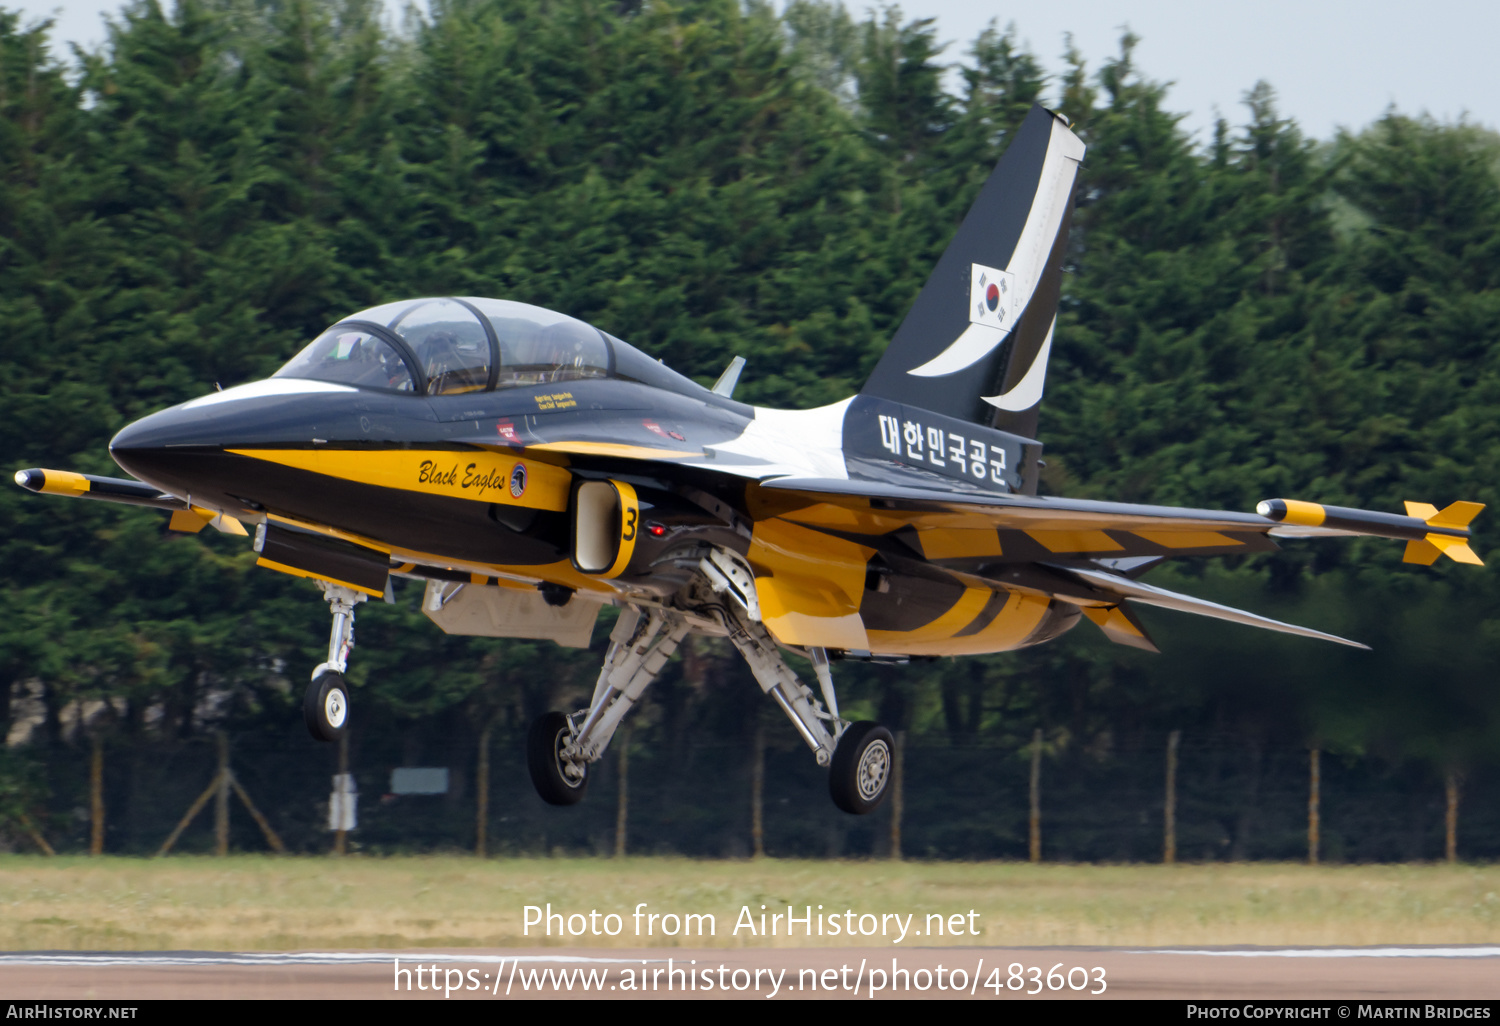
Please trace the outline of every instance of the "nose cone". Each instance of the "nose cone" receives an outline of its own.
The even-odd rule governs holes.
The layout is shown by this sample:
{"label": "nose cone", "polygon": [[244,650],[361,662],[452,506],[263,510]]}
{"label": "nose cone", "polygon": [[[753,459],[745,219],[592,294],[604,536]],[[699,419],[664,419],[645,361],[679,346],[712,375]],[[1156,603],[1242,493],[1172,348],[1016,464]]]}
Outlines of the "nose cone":
{"label": "nose cone", "polygon": [[145,417],[131,423],[118,432],[111,441],[109,447],[112,452],[155,449],[173,446],[215,444],[211,434],[211,422],[206,413],[178,406]]}
{"label": "nose cone", "polygon": [[117,464],[133,476],[165,490],[180,494],[190,491],[192,486],[181,477],[192,455],[222,443],[215,435],[214,426],[207,412],[192,408],[185,404],[142,418],[128,425],[115,435],[109,446],[111,455]]}

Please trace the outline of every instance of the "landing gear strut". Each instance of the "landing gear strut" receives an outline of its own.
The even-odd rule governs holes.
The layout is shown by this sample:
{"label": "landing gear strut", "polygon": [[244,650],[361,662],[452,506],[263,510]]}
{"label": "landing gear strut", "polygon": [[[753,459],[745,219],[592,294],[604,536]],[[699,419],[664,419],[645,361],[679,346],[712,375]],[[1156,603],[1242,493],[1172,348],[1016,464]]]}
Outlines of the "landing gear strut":
{"label": "landing gear strut", "polygon": [[365,594],[344,586],[320,580],[316,582],[330,605],[333,621],[329,638],[328,660],[315,668],[304,698],[304,715],[310,733],[315,740],[331,742],[339,739],[347,724],[349,707],[348,692],[343,675],[347,668],[347,657],[354,644],[354,607],[368,598]]}
{"label": "landing gear strut", "polygon": [[822,648],[807,648],[822,697],[806,686],[786,664],[775,640],[760,621],[751,574],[732,557],[722,553],[718,559],[701,563],[704,581],[715,595],[727,595],[734,603],[704,602],[685,613],[675,609],[625,607],[611,635],[611,643],[588,709],[569,715],[551,711],[533,724],[528,740],[528,767],[539,796],[553,805],[571,805],[584,798],[589,766],[603,755],[621,721],[664,666],[694,623],[702,630],[716,621],[746,662],[764,692],[782,709],[821,765],[829,769],[830,796],[839,808],[854,815],[870,813],[884,801],[892,777],[894,745],[890,732],[870,721],[850,723],[840,717],[827,654]]}
{"label": "landing gear strut", "polygon": [[797,678],[782,658],[780,650],[763,625],[741,618],[729,639],[741,653],[764,691],[778,704],[814,754],[819,765],[828,767],[831,800],[843,811],[857,815],[869,814],[883,802],[891,779],[894,745],[890,731],[868,720],[850,724],[839,716],[837,701],[826,650],[812,647],[807,650],[820,686],[823,702]]}
{"label": "landing gear strut", "polygon": [[575,727],[573,718],[554,711],[535,721],[528,738],[528,767],[535,787],[543,800],[556,805],[574,804],[582,798],[586,787],[588,766],[603,756],[621,720],[652,682],[688,632],[690,626],[679,613],[655,608],[645,615],[633,605],[623,610],[611,635],[611,642],[588,711],[581,724]]}

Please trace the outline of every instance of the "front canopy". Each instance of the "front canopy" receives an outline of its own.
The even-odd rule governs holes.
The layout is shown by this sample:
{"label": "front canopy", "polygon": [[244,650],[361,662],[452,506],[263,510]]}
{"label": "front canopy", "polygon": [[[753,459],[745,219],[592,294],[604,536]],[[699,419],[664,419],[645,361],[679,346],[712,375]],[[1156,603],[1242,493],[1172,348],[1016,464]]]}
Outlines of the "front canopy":
{"label": "front canopy", "polygon": [[487,389],[610,376],[611,345],[597,329],[563,314],[522,303],[484,298],[428,298],[391,303],[365,310],[328,329],[276,373],[277,377],[309,378],[387,391],[448,395]]}

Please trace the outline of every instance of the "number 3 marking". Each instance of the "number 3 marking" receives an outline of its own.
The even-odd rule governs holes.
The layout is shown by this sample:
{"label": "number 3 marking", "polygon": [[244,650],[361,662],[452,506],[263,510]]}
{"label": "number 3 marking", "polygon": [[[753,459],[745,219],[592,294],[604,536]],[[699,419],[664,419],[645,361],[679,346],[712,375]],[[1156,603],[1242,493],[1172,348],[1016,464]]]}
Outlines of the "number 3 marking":
{"label": "number 3 marking", "polygon": [[634,540],[636,533],[636,527],[638,512],[635,508],[630,508],[625,511],[626,516],[623,524],[622,535],[622,541],[629,542]]}

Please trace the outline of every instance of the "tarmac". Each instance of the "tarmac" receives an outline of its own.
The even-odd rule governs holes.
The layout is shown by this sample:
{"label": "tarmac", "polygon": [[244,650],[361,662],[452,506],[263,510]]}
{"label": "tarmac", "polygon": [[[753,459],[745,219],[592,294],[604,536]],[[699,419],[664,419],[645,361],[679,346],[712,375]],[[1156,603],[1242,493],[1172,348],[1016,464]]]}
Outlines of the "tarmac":
{"label": "tarmac", "polygon": [[1197,999],[1273,1003],[1279,1000],[1500,1000],[1500,946],[1325,948],[1209,948],[1193,949],[920,947],[651,949],[474,949],[320,952],[14,952],[0,954],[0,993],[7,1002],[29,1000],[290,999],[394,999],[426,1001],[624,998],[679,999],[897,999],[1024,1000]]}

